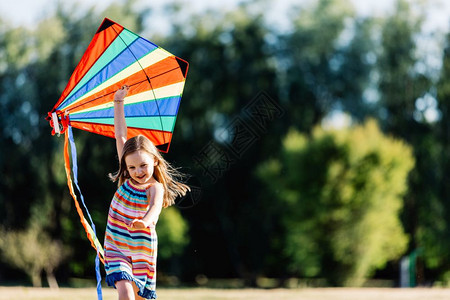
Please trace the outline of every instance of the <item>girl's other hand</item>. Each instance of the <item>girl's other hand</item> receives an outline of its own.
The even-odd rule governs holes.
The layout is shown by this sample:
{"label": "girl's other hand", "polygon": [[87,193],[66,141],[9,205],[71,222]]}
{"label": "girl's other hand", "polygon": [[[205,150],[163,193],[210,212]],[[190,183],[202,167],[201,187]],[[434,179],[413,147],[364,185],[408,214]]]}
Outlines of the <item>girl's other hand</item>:
{"label": "girl's other hand", "polygon": [[136,229],[143,229],[147,227],[148,227],[148,223],[147,225],[142,219],[135,219],[130,223],[130,227]]}

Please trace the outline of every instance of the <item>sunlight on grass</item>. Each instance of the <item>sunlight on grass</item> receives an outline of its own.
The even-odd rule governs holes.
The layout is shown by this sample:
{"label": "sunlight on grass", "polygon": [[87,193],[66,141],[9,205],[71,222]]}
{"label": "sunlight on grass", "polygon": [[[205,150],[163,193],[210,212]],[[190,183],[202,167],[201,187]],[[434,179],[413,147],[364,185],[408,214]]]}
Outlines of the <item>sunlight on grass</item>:
{"label": "sunlight on grass", "polygon": [[[411,289],[377,288],[341,288],[271,289],[267,290],[259,289],[192,289],[158,289],[158,299],[167,300],[185,300],[189,299],[204,300],[225,300],[229,299],[238,300],[267,300],[271,299],[284,300],[292,300],[296,299],[309,300],[359,300],[363,299],[368,300],[420,300],[424,299],[431,300],[435,300],[450,299],[450,289],[431,289],[419,288]],[[79,288],[81,289],[67,288],[57,289],[53,290],[46,288],[12,287],[0,287],[0,300],[14,300],[18,299],[37,300],[76,300],[80,299],[89,300],[97,300],[95,288]],[[106,287],[103,291],[103,300],[114,300],[118,298],[115,290]]]}

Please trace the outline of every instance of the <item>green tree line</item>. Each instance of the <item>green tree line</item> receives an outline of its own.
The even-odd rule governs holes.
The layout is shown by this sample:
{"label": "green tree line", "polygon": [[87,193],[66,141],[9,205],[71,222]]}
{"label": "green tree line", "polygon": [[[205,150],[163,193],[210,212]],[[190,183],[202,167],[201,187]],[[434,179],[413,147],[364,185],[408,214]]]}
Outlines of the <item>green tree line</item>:
{"label": "green tree line", "polygon": [[[418,284],[448,282],[450,274],[449,250],[450,190],[446,185],[450,160],[449,89],[448,84],[450,35],[428,35],[422,30],[426,9],[432,2],[398,0],[392,11],[381,17],[358,15],[350,0],[321,0],[291,7],[287,30],[280,30],[266,21],[266,1],[248,1],[229,11],[212,10],[187,16],[177,1],[167,5],[165,13],[171,25],[166,34],[157,33],[148,25],[155,13],[135,1],[113,4],[100,13],[92,9],[73,14],[70,7],[58,6],[54,13],[31,27],[13,27],[0,19],[0,164],[0,227],[1,279],[25,280],[27,274],[34,285],[40,285],[40,276],[46,274],[50,285],[76,277],[93,278],[95,253],[86,238],[68,191],[63,163],[63,139],[52,136],[45,115],[54,105],[102,19],[105,15],[191,63],[170,151],[165,157],[189,176],[188,182],[195,188],[174,207],[163,211],[158,227],[160,280],[176,277],[185,282],[195,282],[196,278],[242,278],[247,285],[257,285],[261,277],[279,278],[281,284],[291,277],[322,280],[326,285],[361,285],[370,278],[397,279],[401,257],[419,249]],[[108,207],[116,186],[106,176],[118,168],[112,139],[74,130],[79,162],[79,181],[102,242]],[[424,39],[439,46],[441,68],[429,68],[422,45]],[[346,127],[336,127],[333,115],[349,121]],[[29,259],[38,256],[45,260]]]}

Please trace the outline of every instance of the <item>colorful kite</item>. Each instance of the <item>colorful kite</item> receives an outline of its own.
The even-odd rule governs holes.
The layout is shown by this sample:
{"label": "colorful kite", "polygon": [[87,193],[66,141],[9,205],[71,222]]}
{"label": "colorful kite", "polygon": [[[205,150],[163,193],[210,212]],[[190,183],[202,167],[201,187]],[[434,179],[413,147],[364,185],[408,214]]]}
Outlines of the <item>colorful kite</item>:
{"label": "colorful kite", "polygon": [[[97,288],[101,299],[99,260],[103,262],[103,249],[96,236],[95,228],[78,186],[77,178],[76,150],[71,128],[73,127],[114,138],[114,93],[125,84],[131,87],[123,102],[129,138],[141,134],[146,136],[163,152],[168,152],[188,69],[188,63],[109,19],[105,18],[95,34],[57,103],[49,113],[47,119],[53,129],[52,134],[65,133],[65,149],[64,153],[68,185],[82,223],[92,245],[98,253],[96,258]],[[69,143],[71,147],[73,180],[79,192],[82,206],[77,199],[72,183],[69,150]],[[83,207],[91,223],[84,218]]]}
{"label": "colorful kite", "polygon": [[112,102],[114,93],[125,84],[131,87],[124,104],[129,137],[139,134],[146,135],[163,153],[168,151],[183,90],[188,67],[188,63],[109,19],[105,19],[97,31],[75,70],[60,98],[54,107],[49,113],[49,117],[56,132],[60,129],[52,123],[59,122],[63,132],[67,128],[68,122],[73,127],[107,136],[114,137],[114,128],[113,123],[114,111]]}

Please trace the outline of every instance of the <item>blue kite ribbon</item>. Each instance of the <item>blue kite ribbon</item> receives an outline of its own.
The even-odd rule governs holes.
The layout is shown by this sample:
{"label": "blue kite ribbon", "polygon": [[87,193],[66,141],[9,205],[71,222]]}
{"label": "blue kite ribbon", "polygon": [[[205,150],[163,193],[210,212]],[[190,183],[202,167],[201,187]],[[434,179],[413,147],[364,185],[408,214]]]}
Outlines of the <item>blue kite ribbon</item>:
{"label": "blue kite ribbon", "polygon": [[[96,235],[96,230],[95,225],[85,203],[84,198],[81,192],[80,188],[78,184],[78,178],[77,155],[75,143],[73,137],[72,128],[69,124],[68,129],[68,135],[71,147],[72,161],[73,181],[80,195],[80,199],[87,214],[93,230],[95,237]],[[97,254],[95,258],[95,266],[97,285],[97,296],[98,300],[102,300],[101,277],[100,269],[99,252],[97,248]]]}

